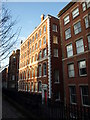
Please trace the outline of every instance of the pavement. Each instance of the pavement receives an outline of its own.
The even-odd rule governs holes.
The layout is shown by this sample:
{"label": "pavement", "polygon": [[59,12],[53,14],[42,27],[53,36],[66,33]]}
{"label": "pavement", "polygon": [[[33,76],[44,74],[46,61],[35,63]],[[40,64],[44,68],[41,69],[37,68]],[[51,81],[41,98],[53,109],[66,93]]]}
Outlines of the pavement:
{"label": "pavement", "polygon": [[6,119],[4,120],[8,119],[12,119],[11,120],[14,118],[15,119],[16,117],[16,120],[22,118],[22,119],[26,118],[26,116],[16,108],[15,109],[15,105],[14,107],[7,99],[5,99],[4,95],[2,98],[2,120]]}

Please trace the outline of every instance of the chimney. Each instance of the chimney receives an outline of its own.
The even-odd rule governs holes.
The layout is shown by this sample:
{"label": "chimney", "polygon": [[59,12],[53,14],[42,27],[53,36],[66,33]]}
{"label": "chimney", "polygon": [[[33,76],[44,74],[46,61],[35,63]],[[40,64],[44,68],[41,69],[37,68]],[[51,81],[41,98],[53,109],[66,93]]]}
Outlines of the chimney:
{"label": "chimney", "polygon": [[42,14],[41,17],[41,23],[44,19],[44,16],[46,15]]}

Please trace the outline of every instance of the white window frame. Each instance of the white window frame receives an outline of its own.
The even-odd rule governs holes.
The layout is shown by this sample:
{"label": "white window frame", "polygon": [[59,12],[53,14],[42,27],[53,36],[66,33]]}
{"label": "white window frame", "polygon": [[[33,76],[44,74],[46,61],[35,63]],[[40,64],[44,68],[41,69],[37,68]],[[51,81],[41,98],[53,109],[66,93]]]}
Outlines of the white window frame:
{"label": "white window frame", "polygon": [[[89,104],[85,104],[83,98],[84,96],[85,98],[89,97],[89,94],[84,95],[86,94],[83,95],[82,89],[85,87],[89,88],[87,87],[89,86],[81,86],[81,97],[82,105],[85,106],[89,106]],[[89,100],[89,99],[90,98],[86,99]]]}
{"label": "white window frame", "polygon": [[83,52],[84,52],[84,45],[82,37],[81,39],[77,40],[76,43],[77,54],[79,54]]}
{"label": "white window frame", "polygon": [[43,66],[39,65],[39,77],[43,76],[42,75],[42,67]]}
{"label": "white window frame", "polygon": [[[72,96],[74,96],[75,97],[76,100],[76,91],[76,87],[75,86],[71,86],[69,87],[70,93],[70,103],[72,104],[76,104],[77,103],[77,99],[76,101],[75,99],[75,102],[72,101]],[[74,88],[75,90],[74,91],[75,93],[72,93],[72,88]]]}
{"label": "white window frame", "polygon": [[88,48],[90,51],[90,35],[87,36],[88,42]]}
{"label": "white window frame", "polygon": [[85,21],[85,25],[86,29],[89,28],[89,16],[86,16],[84,20]]}
{"label": "white window frame", "polygon": [[76,35],[80,33],[81,31],[81,22],[80,21],[75,24],[74,25],[74,34]]}
{"label": "white window frame", "polygon": [[75,77],[75,72],[74,67],[74,63],[70,63],[69,65],[68,63],[68,74],[69,78],[74,77]]}
{"label": "white window frame", "polygon": [[[47,62],[43,63],[43,76],[46,76],[47,72],[47,64],[46,63]],[[46,65],[46,66],[45,67],[45,65]]]}
{"label": "white window frame", "polygon": [[66,31],[65,29],[65,38],[66,40],[70,38],[71,38],[71,29],[69,27]]}
{"label": "white window frame", "polygon": [[56,49],[58,48],[54,49],[54,57],[58,57],[58,49]]}
{"label": "white window frame", "polygon": [[57,32],[57,25],[55,24],[53,24],[52,31]]}
{"label": "white window frame", "polygon": [[70,19],[68,14],[64,19],[64,24],[65,26],[68,22],[69,24]]}
{"label": "white window frame", "polygon": [[82,6],[83,12],[86,11],[86,3],[84,2],[83,1]]}
{"label": "white window frame", "polygon": [[79,8],[78,7],[76,8],[72,11],[72,15],[73,19],[77,17],[79,14]]}
{"label": "white window frame", "polygon": [[[72,43],[68,45],[67,45],[66,49],[67,47],[67,56],[68,58],[73,56],[73,48]],[[71,54],[70,55],[70,53],[71,53]]]}
{"label": "white window frame", "polygon": [[[86,62],[87,61],[83,60],[78,62],[79,68],[79,76],[86,76],[87,75]],[[86,74],[81,74],[80,70],[82,69],[86,69]],[[83,63],[84,61],[84,65]]]}

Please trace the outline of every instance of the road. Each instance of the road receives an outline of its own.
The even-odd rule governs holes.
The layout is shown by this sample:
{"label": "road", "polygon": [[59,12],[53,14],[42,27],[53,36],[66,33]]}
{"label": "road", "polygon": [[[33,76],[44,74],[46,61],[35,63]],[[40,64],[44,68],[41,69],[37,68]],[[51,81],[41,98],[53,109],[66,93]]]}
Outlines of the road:
{"label": "road", "polygon": [[9,104],[9,100],[8,102],[3,96],[2,99],[2,116],[3,120],[7,118],[17,118],[15,119],[20,118],[26,118],[24,114],[22,113],[10,103]]}

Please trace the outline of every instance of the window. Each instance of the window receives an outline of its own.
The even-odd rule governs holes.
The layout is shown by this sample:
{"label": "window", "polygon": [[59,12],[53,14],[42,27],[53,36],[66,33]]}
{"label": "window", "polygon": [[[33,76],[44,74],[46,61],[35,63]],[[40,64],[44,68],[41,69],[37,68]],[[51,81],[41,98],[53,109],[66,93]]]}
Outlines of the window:
{"label": "window", "polygon": [[33,92],[33,82],[31,82],[31,92]]}
{"label": "window", "polygon": [[46,31],[46,26],[44,26],[44,34]]}
{"label": "window", "polygon": [[43,40],[43,44],[46,44],[46,37],[44,36]]}
{"label": "window", "polygon": [[46,47],[43,51],[43,57],[46,57],[47,53]]}
{"label": "window", "polygon": [[24,72],[24,81],[25,79],[25,70]]}
{"label": "window", "polygon": [[38,38],[38,34],[36,32],[36,40]]}
{"label": "window", "polygon": [[65,31],[65,36],[66,40],[70,38],[71,36],[71,29],[70,28]]}
{"label": "window", "polygon": [[82,8],[84,12],[86,9],[86,3],[84,3],[86,2],[82,3]]}
{"label": "window", "polygon": [[35,61],[37,61],[37,53],[35,56]]}
{"label": "window", "polygon": [[84,50],[83,39],[81,39],[77,41],[76,42],[77,54],[84,52]]}
{"label": "window", "polygon": [[43,76],[47,75],[46,74],[46,63],[44,63],[43,66]]}
{"label": "window", "polygon": [[73,49],[72,44],[69,44],[67,47],[67,57],[69,57],[73,56]]}
{"label": "window", "polygon": [[87,36],[88,42],[88,48],[90,51],[90,35]]}
{"label": "window", "polygon": [[30,90],[30,82],[28,86],[29,86],[29,92]]}
{"label": "window", "polygon": [[32,48],[32,52],[34,52],[34,45]]}
{"label": "window", "polygon": [[37,44],[36,42],[35,47],[37,50]]}
{"label": "window", "polygon": [[30,49],[30,55],[31,53],[31,47]]}
{"label": "window", "polygon": [[69,77],[74,77],[75,76],[74,69],[74,64],[72,63],[73,64],[69,64],[68,67],[68,71]]}
{"label": "window", "polygon": [[41,65],[39,65],[39,77],[41,77],[42,70],[41,69]]}
{"label": "window", "polygon": [[54,57],[58,57],[58,49],[54,49]]}
{"label": "window", "polygon": [[32,79],[34,76],[34,69],[32,69]]}
{"label": "window", "polygon": [[89,26],[89,20],[87,15],[85,18],[85,27],[88,28]]}
{"label": "window", "polygon": [[41,35],[41,30],[40,28],[39,35],[40,37]]}
{"label": "window", "polygon": [[31,38],[30,40],[30,45],[31,43]]}
{"label": "window", "polygon": [[68,22],[69,24],[70,18],[69,20],[69,15],[65,17],[64,20],[64,24],[65,26]]}
{"label": "window", "polygon": [[76,87],[74,86],[70,86],[70,102],[71,104],[76,103]]}
{"label": "window", "polygon": [[90,6],[90,1],[88,0],[86,1],[87,7],[88,9]]}
{"label": "window", "polygon": [[57,91],[55,94],[55,101],[61,100],[60,99],[60,92]]}
{"label": "window", "polygon": [[37,77],[37,66],[35,69],[35,77]]}
{"label": "window", "polygon": [[81,23],[79,22],[75,24],[74,27],[74,33],[75,35],[81,32]]}
{"label": "window", "polygon": [[39,55],[39,60],[41,60],[42,56],[42,52],[40,50]]}
{"label": "window", "polygon": [[38,83],[38,91],[41,92],[42,90],[42,84],[40,80]]}
{"label": "window", "polygon": [[12,80],[15,80],[15,75],[12,75]]}
{"label": "window", "polygon": [[57,36],[53,36],[53,42],[54,44],[58,44],[58,37]]}
{"label": "window", "polygon": [[79,8],[75,8],[77,9],[74,9],[72,13],[73,19],[79,15]]}
{"label": "window", "polygon": [[39,42],[39,48],[41,48],[41,39]]}
{"label": "window", "polygon": [[29,40],[28,42],[28,48],[29,46]]}
{"label": "window", "polygon": [[56,70],[55,68],[54,73],[54,81],[56,82],[60,82],[59,79],[59,70]]}
{"label": "window", "polygon": [[52,28],[54,32],[57,32],[57,25],[53,24],[53,28]]}
{"label": "window", "polygon": [[30,65],[31,63],[31,57],[30,59]]}
{"label": "window", "polygon": [[30,78],[30,69],[29,71],[29,80]]}
{"label": "window", "polygon": [[86,76],[87,74],[86,65],[86,61],[84,60],[82,61],[80,61],[79,64],[79,75],[82,76]]}
{"label": "window", "polygon": [[37,83],[35,83],[35,92],[37,92]]}
{"label": "window", "polygon": [[34,41],[34,35],[33,37],[33,43]]}
{"label": "window", "polygon": [[34,56],[32,56],[32,64],[34,61]]}
{"label": "window", "polygon": [[82,104],[85,105],[89,105],[89,97],[88,86],[82,86],[81,89],[81,96]]}

